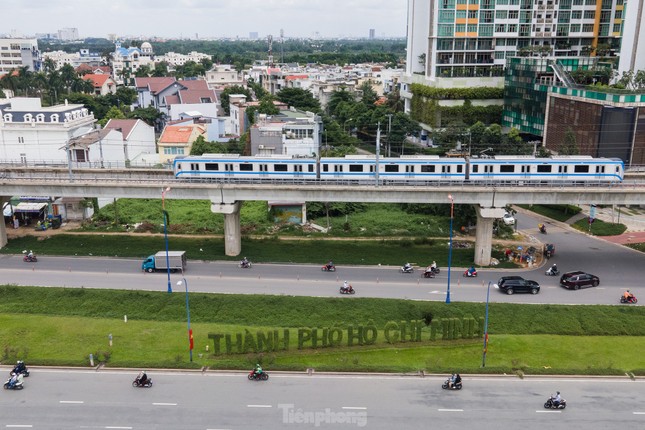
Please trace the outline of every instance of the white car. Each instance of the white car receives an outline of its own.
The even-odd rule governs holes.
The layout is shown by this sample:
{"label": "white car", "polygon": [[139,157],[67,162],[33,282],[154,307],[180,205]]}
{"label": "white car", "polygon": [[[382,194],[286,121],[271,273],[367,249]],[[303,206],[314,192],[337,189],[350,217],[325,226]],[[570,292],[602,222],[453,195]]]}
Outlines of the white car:
{"label": "white car", "polygon": [[514,225],[516,221],[514,217],[509,213],[505,213],[502,219],[505,224],[508,225]]}

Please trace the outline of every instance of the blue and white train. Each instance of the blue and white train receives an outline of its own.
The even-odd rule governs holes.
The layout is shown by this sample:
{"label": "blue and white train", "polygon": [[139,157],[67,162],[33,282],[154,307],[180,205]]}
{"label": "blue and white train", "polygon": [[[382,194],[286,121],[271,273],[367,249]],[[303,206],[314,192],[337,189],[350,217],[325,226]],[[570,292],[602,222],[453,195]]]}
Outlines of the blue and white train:
{"label": "blue and white train", "polygon": [[174,159],[174,174],[177,179],[190,180],[206,180],[216,182],[260,182],[273,180],[307,182],[345,182],[360,183],[403,184],[470,183],[474,184],[505,183],[540,184],[559,183],[594,184],[621,183],[624,176],[624,164],[620,159],[596,158],[588,156],[556,156],[549,158],[538,158],[527,156],[496,156],[492,158],[471,159],[413,155],[394,158],[377,158],[372,155],[350,155],[340,158],[302,158],[283,156],[242,156],[235,154],[205,154]]}

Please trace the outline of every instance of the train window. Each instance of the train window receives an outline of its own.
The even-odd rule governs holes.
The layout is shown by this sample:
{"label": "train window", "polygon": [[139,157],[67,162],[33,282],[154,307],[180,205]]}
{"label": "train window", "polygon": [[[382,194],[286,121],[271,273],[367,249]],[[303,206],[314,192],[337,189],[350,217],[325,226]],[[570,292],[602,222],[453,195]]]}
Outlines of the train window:
{"label": "train window", "polygon": [[568,166],[564,165],[563,167],[562,165],[558,167],[558,172],[561,173],[567,173],[568,171]]}
{"label": "train window", "polygon": [[285,164],[275,164],[274,167],[274,171],[277,172],[287,172],[288,170],[288,166]]}
{"label": "train window", "polygon": [[240,171],[253,171],[253,165],[250,163],[240,163],[240,167],[239,165]]}
{"label": "train window", "polygon": [[552,171],[552,166],[550,165],[538,165],[537,168],[537,172],[540,173],[551,173]]}
{"label": "train window", "polygon": [[456,166],[457,168],[457,173],[462,173],[463,171],[463,166],[461,165]]}
{"label": "train window", "polygon": [[349,171],[352,172],[363,172],[363,165],[350,165],[349,167]]}
{"label": "train window", "polygon": [[308,164],[308,172],[313,172],[314,170],[314,166],[310,164],[309,166]]}
{"label": "train window", "polygon": [[371,168],[369,170],[372,174],[374,171],[374,165],[372,165],[368,166]]}
{"label": "train window", "polygon": [[605,166],[596,166],[596,173],[605,173]]}
{"label": "train window", "polygon": [[323,172],[327,172],[329,171],[328,164],[323,164],[322,167]]}
{"label": "train window", "polygon": [[588,173],[589,171],[589,166],[587,165],[577,165],[575,166],[574,167],[574,173]]}
{"label": "train window", "polygon": [[515,165],[500,165],[500,173],[513,173],[515,170]]}
{"label": "train window", "polygon": [[399,171],[399,166],[397,165],[385,165],[385,172],[390,173],[395,173]]}
{"label": "train window", "polygon": [[478,172],[479,168],[478,170],[479,165],[472,165],[472,172],[474,173],[478,173]]}
{"label": "train window", "polygon": [[205,163],[205,170],[210,171],[218,171],[219,169],[218,163]]}
{"label": "train window", "polygon": [[427,173],[431,173],[435,172],[435,166],[433,165],[422,165],[421,168],[421,172]]}

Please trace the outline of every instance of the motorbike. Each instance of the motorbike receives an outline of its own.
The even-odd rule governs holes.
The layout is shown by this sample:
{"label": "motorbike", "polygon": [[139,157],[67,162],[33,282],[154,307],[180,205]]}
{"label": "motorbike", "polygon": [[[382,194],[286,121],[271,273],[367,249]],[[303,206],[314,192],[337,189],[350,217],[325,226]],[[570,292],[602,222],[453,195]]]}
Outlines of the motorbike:
{"label": "motorbike", "polygon": [[251,268],[252,264],[250,261],[242,261],[239,263],[239,267],[242,268]]}
{"label": "motorbike", "polygon": [[36,256],[34,255],[26,255],[23,257],[23,261],[26,262],[36,262],[38,261]]}
{"label": "motorbike", "polygon": [[335,272],[336,270],[336,269],[335,265],[330,265],[326,264],[324,265],[323,265],[321,269],[322,271]]}
{"label": "motorbike", "polygon": [[462,388],[462,382],[460,381],[454,384],[451,384],[451,378],[449,378],[442,384],[442,388],[444,389],[461,390]]}
{"label": "motorbike", "polygon": [[342,294],[355,294],[355,291],[351,285],[346,288],[343,286],[341,286],[339,292]]}
{"label": "motorbike", "polygon": [[29,372],[27,368],[23,365],[24,366],[19,366],[17,365],[11,370],[10,375],[14,376],[12,375],[17,374],[25,376],[23,377],[27,377],[29,376]]}
{"label": "motorbike", "polygon": [[21,373],[17,378],[15,382],[12,383],[12,381],[13,377],[9,378],[4,384],[4,389],[22,390],[24,388],[23,383],[23,377]]}
{"label": "motorbike", "polygon": [[552,267],[545,271],[545,275],[550,276],[556,276],[560,274],[560,271],[556,269],[554,271]]}
{"label": "motorbike", "polygon": [[406,267],[407,266],[402,266],[400,269],[400,273],[412,273],[414,272],[414,268],[412,266]]}
{"label": "motorbike", "polygon": [[549,398],[544,404],[544,408],[549,409],[565,409],[566,407],[566,401],[565,399],[561,399],[560,403],[557,405],[553,402],[553,398]]}
{"label": "motorbike", "polygon": [[620,303],[636,304],[637,303],[637,299],[636,297],[632,295],[631,297],[627,298],[626,298],[623,296],[621,296],[620,301]]}
{"label": "motorbike", "polygon": [[426,278],[434,278],[435,276],[435,272],[431,270],[427,270],[423,272],[423,277]]}
{"label": "motorbike", "polygon": [[547,234],[547,232],[546,228],[544,224],[538,224],[538,226],[540,233],[545,234]]}
{"label": "motorbike", "polygon": [[132,383],[132,387],[148,388],[152,387],[153,384],[151,378],[147,378],[143,383],[141,382],[139,377],[137,377]]}
{"label": "motorbike", "polygon": [[255,370],[251,370],[249,374],[248,375],[248,379],[251,380],[261,381],[265,381],[269,379],[269,374],[263,371],[262,373],[256,374]]}
{"label": "motorbike", "polygon": [[477,271],[471,272],[468,270],[467,270],[463,273],[463,277],[477,277],[478,275]]}

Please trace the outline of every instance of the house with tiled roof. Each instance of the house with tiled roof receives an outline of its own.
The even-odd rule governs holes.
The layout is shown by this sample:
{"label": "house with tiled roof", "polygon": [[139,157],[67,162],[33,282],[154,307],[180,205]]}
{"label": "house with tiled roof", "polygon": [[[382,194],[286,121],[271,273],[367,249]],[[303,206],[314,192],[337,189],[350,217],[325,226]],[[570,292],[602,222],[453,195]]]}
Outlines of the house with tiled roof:
{"label": "house with tiled roof", "polygon": [[161,163],[171,163],[176,157],[181,156],[189,155],[194,141],[200,136],[204,135],[206,131],[205,126],[193,124],[195,125],[170,125],[165,127],[158,142],[159,159]]}
{"label": "house with tiled roof", "polygon": [[82,76],[83,79],[92,82],[94,89],[94,94],[104,96],[108,94],[115,94],[117,85],[115,81],[108,75],[102,74],[89,74],[89,73]]}
{"label": "house with tiled roof", "polygon": [[115,45],[115,50],[112,55],[112,78],[119,84],[123,84],[130,85],[138,69],[145,65],[154,68],[154,60],[152,47],[148,42],[144,42],[140,48],[136,47],[130,47],[126,48],[121,46],[118,41]]}
{"label": "house with tiled roof", "polygon": [[156,163],[158,159],[155,138],[155,133],[154,128],[143,121],[139,119],[110,119],[103,129],[117,131],[121,133],[123,146],[121,152],[131,165],[148,165],[151,163]]}
{"label": "house with tiled roof", "polygon": [[209,89],[206,80],[181,80],[177,82],[183,86],[175,95],[167,96],[165,101],[168,111],[168,115],[171,120],[179,119],[181,114],[185,112],[198,112],[202,117],[217,118],[219,115],[219,105],[217,95],[215,90]]}

